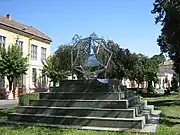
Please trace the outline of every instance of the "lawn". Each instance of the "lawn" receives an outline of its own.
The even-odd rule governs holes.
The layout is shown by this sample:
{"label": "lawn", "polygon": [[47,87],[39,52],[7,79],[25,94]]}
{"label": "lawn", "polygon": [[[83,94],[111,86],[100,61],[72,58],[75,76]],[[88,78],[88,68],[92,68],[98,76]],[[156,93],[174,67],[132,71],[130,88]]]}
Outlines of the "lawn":
{"label": "lawn", "polygon": [[[127,133],[111,132],[95,131],[81,130],[67,129],[47,128],[38,127],[32,126],[0,126],[0,134],[3,135],[51,135],[152,135],[180,135],[180,100],[176,97],[178,96],[174,94],[174,95],[163,96],[157,97],[158,96],[152,97],[154,96],[144,98],[149,102],[147,103],[155,105],[155,109],[163,110],[162,111],[162,115],[160,123],[158,126],[157,131],[156,133]],[[5,119],[8,113],[13,112],[15,112],[16,108],[11,109],[1,110],[0,111],[0,119]]]}

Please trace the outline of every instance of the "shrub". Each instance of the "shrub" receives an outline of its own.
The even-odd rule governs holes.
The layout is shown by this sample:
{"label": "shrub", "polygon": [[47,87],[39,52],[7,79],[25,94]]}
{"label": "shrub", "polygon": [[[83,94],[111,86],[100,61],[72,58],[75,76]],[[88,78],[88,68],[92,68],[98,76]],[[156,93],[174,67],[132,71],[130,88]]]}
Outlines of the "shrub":
{"label": "shrub", "polygon": [[148,92],[151,93],[152,92],[153,94],[154,90],[154,89],[153,85],[149,85],[148,88]]}
{"label": "shrub", "polygon": [[177,90],[178,86],[178,83],[179,79],[177,74],[173,74],[172,83],[171,81],[172,87],[173,92],[174,91],[179,91]]}
{"label": "shrub", "polygon": [[39,98],[39,93],[26,93],[28,94],[23,94],[19,96],[19,105],[21,106],[25,106],[29,105],[29,100],[38,100]]}

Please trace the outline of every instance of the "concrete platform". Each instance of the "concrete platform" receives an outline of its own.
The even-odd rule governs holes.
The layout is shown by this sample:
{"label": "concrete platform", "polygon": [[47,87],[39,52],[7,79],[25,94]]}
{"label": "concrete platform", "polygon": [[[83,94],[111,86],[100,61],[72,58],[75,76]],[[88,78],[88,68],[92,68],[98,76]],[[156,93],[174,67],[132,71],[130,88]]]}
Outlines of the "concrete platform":
{"label": "concrete platform", "polygon": [[[95,79],[92,80],[61,81],[59,87],[55,88],[49,93],[42,93],[39,100],[30,100],[30,104],[29,107],[20,107],[18,112],[9,114],[7,118],[8,121],[5,123],[20,124],[28,124],[44,126],[49,126],[63,128],[74,128],[78,129],[99,130],[115,131],[140,132],[148,132],[153,129],[152,133],[156,129],[157,119],[158,112],[154,112],[154,106],[147,105],[147,102],[139,98],[139,96],[130,91],[121,85],[119,85],[119,80],[109,80],[107,84],[101,83]],[[133,93],[132,95],[127,93]]]}
{"label": "concrete platform", "polygon": [[66,100],[71,99],[71,100],[74,99],[82,99],[89,100],[87,99],[92,100],[117,100],[130,98],[134,96],[134,91],[126,91],[124,92],[46,92],[40,93],[40,99],[59,99],[63,100],[62,99]]}
{"label": "concrete platform", "polygon": [[145,125],[146,126],[142,129],[136,129],[120,128],[115,128],[99,127],[85,126],[81,126],[67,125],[69,126],[65,125],[60,125],[50,124],[36,123],[20,122],[4,121],[0,121],[0,125],[21,125],[32,126],[49,127],[59,128],[70,129],[75,128],[73,129],[86,130],[90,130],[105,131],[126,132],[138,132],[151,133],[155,133],[157,129],[157,126],[159,123],[161,111],[157,110],[155,111],[153,111],[151,118],[149,121],[149,123]]}
{"label": "concrete platform", "polygon": [[134,97],[130,98],[122,100],[74,100],[76,99],[71,100],[67,100],[51,99],[46,99],[34,100],[30,100],[29,105],[32,106],[47,106],[64,107],[87,107],[104,108],[108,108],[125,109],[139,103],[140,101],[138,97]]}
{"label": "concrete platform", "polygon": [[127,128],[132,129],[130,128],[139,129],[143,129],[146,123],[146,121],[145,116],[138,117],[132,118],[120,118],[102,117],[91,117],[85,116],[87,117],[69,116],[60,116],[54,115],[36,114],[28,114],[14,113],[10,113],[8,117],[8,121],[25,122],[27,122],[32,123],[30,122],[37,123],[55,124],[60,125],[72,125],[77,126],[77,125],[81,126],[85,126],[100,127],[100,126],[104,127],[117,128],[121,127],[122,128]]}

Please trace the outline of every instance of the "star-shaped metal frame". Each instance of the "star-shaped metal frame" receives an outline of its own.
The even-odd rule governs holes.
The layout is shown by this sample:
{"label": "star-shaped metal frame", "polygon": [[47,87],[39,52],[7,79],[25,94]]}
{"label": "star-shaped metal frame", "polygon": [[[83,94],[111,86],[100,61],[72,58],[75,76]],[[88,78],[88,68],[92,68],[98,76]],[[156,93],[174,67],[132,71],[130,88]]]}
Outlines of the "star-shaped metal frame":
{"label": "star-shaped metal frame", "polygon": [[89,37],[81,39],[78,35],[75,35],[76,38],[71,51],[71,59],[72,73],[73,71],[74,70],[79,71],[81,73],[85,76],[85,78],[89,79],[90,78],[96,78],[98,74],[104,72],[106,78],[106,71],[110,62],[110,61],[112,57],[112,53],[106,46],[106,41],[102,38],[98,38],[94,33],[90,35],[91,39],[92,37],[93,47],[96,48],[95,55],[96,56],[101,53],[100,49],[101,50],[107,51],[109,53],[109,57],[105,63],[101,62],[101,60],[97,59],[100,61],[100,65],[98,69],[91,71],[87,70],[87,69],[84,65],[85,60],[88,56],[87,57],[88,51],[88,41]]}

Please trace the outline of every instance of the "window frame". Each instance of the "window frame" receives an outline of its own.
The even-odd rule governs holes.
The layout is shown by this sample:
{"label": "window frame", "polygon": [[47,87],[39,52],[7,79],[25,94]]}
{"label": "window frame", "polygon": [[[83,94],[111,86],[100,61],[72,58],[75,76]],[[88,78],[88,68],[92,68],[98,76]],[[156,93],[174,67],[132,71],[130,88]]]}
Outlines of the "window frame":
{"label": "window frame", "polygon": [[46,56],[47,48],[43,47],[41,47],[41,61],[45,60],[46,58]]}
{"label": "window frame", "polygon": [[31,44],[31,59],[33,60],[37,60],[38,46],[33,44]]}
{"label": "window frame", "polygon": [[21,52],[23,53],[23,48],[24,42],[20,40],[17,39],[16,41],[16,45],[18,45]]}
{"label": "window frame", "polygon": [[37,83],[37,69],[36,68],[32,68],[32,81],[35,86]]}
{"label": "window frame", "polygon": [[3,48],[5,48],[6,42],[6,37],[1,35],[0,36],[0,48],[3,43]]}

